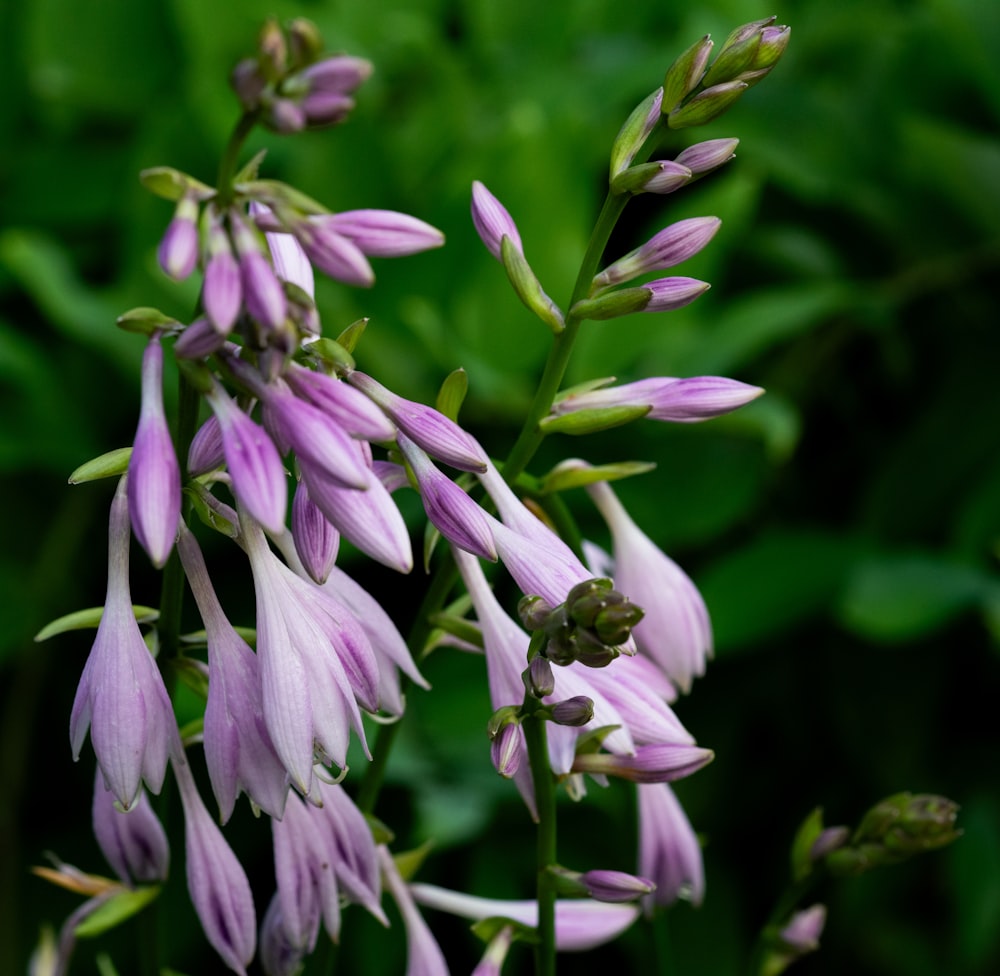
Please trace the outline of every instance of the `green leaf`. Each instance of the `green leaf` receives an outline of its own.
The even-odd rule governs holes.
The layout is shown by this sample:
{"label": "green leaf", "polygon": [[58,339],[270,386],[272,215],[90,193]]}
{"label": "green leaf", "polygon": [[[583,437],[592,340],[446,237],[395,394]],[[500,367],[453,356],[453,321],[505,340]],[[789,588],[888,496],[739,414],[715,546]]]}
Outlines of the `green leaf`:
{"label": "green leaf", "polygon": [[233,183],[241,183],[257,179],[260,166],[269,151],[265,148],[256,153],[239,171],[234,178]]}
{"label": "green leaf", "polygon": [[[74,630],[97,628],[103,615],[104,607],[95,607],[74,612],[56,619],[45,626],[34,637],[34,642],[41,642],[59,634]],[[159,611],[155,608],[139,605],[133,605],[132,609],[138,623],[151,623],[158,619]]]}
{"label": "green leaf", "polygon": [[534,944],[538,942],[538,934],[536,929],[510,918],[499,916],[492,916],[478,921],[471,926],[471,930],[483,943],[489,943],[505,929],[511,929],[513,933],[513,940]]}
{"label": "green leaf", "polygon": [[416,848],[393,855],[393,859],[398,870],[404,881],[412,880],[435,845],[431,839]]}
{"label": "green leaf", "polygon": [[813,871],[813,863],[811,852],[813,846],[823,829],[823,811],[821,807],[816,807],[804,820],[797,831],[792,844],[790,857],[792,878],[797,882],[806,878]]}
{"label": "green leaf", "polygon": [[90,938],[98,936],[123,923],[141,911],[157,897],[160,891],[160,885],[139,887],[134,890],[124,890],[111,898],[76,926],[73,933],[79,938]]}
{"label": "green leaf", "polygon": [[129,310],[118,317],[115,324],[125,331],[149,336],[160,330],[172,330],[181,326],[179,321],[165,314],[158,309],[150,307],[138,307]]}
{"label": "green leaf", "polygon": [[90,460],[76,468],[69,477],[69,484],[75,485],[105,478],[121,476],[126,473],[132,450],[130,446],[113,450]]}
{"label": "green leaf", "polygon": [[615,481],[647,473],[657,468],[654,462],[626,461],[584,468],[555,466],[541,481],[540,493],[551,494],[600,482]]}
{"label": "green leaf", "polygon": [[460,410],[468,391],[468,376],[464,369],[460,368],[454,370],[446,377],[441,386],[436,399],[436,406],[438,411],[457,423]]}

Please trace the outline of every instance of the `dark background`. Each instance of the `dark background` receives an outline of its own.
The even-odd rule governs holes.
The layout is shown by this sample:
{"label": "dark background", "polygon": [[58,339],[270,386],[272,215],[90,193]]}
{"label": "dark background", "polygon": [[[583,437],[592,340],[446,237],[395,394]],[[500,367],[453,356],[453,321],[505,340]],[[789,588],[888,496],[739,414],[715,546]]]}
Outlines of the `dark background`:
{"label": "dark background", "polygon": [[[656,471],[620,487],[633,516],[699,583],[713,616],[718,657],[677,713],[717,761],[677,790],[707,844],[708,899],[700,911],[681,905],[669,918],[678,975],[720,976],[741,971],[751,939],[787,880],[787,848],[799,820],[821,804],[830,823],[854,823],[869,804],[900,789],[948,794],[962,805],[963,838],[949,850],[818,892],[831,909],[822,951],[798,966],[805,974],[987,974],[1000,969],[1000,795],[996,782],[1000,505],[1000,351],[995,294],[1000,248],[1000,7],[963,0],[788,0],[763,7],[741,0],[693,4],[577,2],[157,2],[33,0],[0,6],[0,665],[0,972],[23,972],[42,923],[60,924],[79,901],[28,874],[47,849],[86,870],[106,871],[88,830],[92,755],[72,765],[66,733],[70,704],[92,635],[82,632],[36,646],[30,638],[50,618],[103,601],[108,482],[67,488],[66,475],[85,459],[130,442],[137,417],[140,339],[114,329],[117,314],[147,304],[186,320],[198,286],[171,284],[155,266],[155,249],[170,209],[139,186],[138,169],[168,163],[209,181],[237,110],[225,78],[267,14],[314,18],[330,47],[369,57],[377,67],[348,126],[289,139],[255,134],[248,148],[269,147],[265,169],[338,209],[373,206],[409,211],[446,231],[446,249],[375,267],[380,281],[370,294],[323,281],[317,295],[328,335],[364,314],[372,317],[359,363],[399,392],[429,402],[446,373],[464,365],[472,388],[462,418],[499,457],[510,447],[548,341],[477,240],[468,217],[470,181],[481,178],[516,217],[529,260],[554,299],[565,301],[603,192],[610,142],[630,109],[658,84],[674,55],[698,38],[774,12],[794,29],[789,52],[773,73],[716,124],[678,134],[667,155],[700,138],[739,136],[737,160],[685,193],[634,202],[610,248],[615,257],[675,218],[716,213],[724,225],[709,249],[679,270],[713,282],[710,294],[678,313],[586,325],[571,377],[722,374],[767,387],[768,396],[730,418],[681,430],[649,422],[583,440],[552,438],[532,468],[540,474],[561,457],[656,460]],[[482,733],[488,706],[480,660],[440,651],[425,666],[435,691],[415,696],[380,811],[403,847],[436,839],[421,878],[486,895],[525,897],[531,889],[532,829],[512,787],[492,774]],[[565,805],[560,854],[570,866],[634,869],[635,815],[627,789],[593,790],[583,805]],[[178,836],[173,880],[159,913],[171,936],[166,962],[191,975],[219,971],[186,904]],[[341,972],[400,972],[402,945],[352,910],[346,917]],[[242,807],[230,835],[251,869],[261,913],[271,889],[267,829]],[[422,579],[399,579],[358,561],[349,565],[407,627]],[[226,607],[239,622],[252,622],[248,574],[221,544],[212,555]],[[479,950],[463,924],[431,915],[457,973],[470,970]],[[648,966],[646,935],[640,926],[592,960],[633,972]],[[122,975],[132,971],[130,933],[81,947],[75,971],[94,972],[93,951],[111,950]],[[155,604],[159,582],[136,552],[133,599]],[[588,535],[607,542],[585,499],[568,496]]]}

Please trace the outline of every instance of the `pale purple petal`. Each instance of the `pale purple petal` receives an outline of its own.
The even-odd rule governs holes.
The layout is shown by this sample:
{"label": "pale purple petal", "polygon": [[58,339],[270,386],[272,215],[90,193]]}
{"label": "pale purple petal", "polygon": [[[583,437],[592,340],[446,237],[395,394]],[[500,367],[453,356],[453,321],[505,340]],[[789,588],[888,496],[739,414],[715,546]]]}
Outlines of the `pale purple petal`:
{"label": "pale purple petal", "polygon": [[311,579],[320,584],[326,580],[335,563],[339,549],[340,535],[311,500],[304,482],[300,481],[293,497],[291,527],[296,551],[304,567]]}
{"label": "pale purple petal", "polygon": [[653,784],[638,784],[637,789],[639,820],[639,842],[638,869],[640,874],[653,880],[657,887],[643,902],[648,913],[654,905],[670,905],[679,898],[684,898],[699,906],[704,898],[705,883],[702,853],[698,839],[683,809],[670,786],[665,783]]}
{"label": "pale purple petal", "polygon": [[116,808],[113,794],[105,787],[99,768],[95,779],[92,809],[92,822],[94,833],[102,852],[118,877],[128,886],[166,881],[169,865],[169,846],[163,827],[153,810],[144,790],[140,790],[137,800],[127,813]]}
{"label": "pale purple petal", "polygon": [[448,976],[449,972],[443,953],[416,906],[410,890],[401,877],[387,848],[383,846],[379,848],[380,862],[387,889],[396,903],[406,930],[408,947],[406,976]]}
{"label": "pale purple petal", "polygon": [[501,246],[502,238],[506,236],[517,250],[523,253],[523,247],[518,230],[509,213],[481,182],[475,181],[472,187],[472,219],[476,230],[484,244],[490,252],[498,261],[502,261]]}
{"label": "pale purple petal", "polygon": [[304,368],[293,363],[285,373],[285,380],[298,396],[319,408],[353,437],[373,441],[391,441],[395,436],[395,427],[382,411],[369,397],[343,381],[326,374]]}
{"label": "pale purple petal", "polygon": [[710,287],[709,283],[696,279],[684,277],[669,277],[648,282],[641,287],[653,293],[650,301],[641,311],[646,312],[672,311],[690,304],[707,291]]}
{"label": "pale purple petal", "polygon": [[328,276],[345,283],[361,287],[370,287],[374,282],[374,274],[362,250],[352,240],[336,231],[326,217],[320,216],[300,221],[290,228],[312,263]]}
{"label": "pale purple petal", "polygon": [[410,215],[387,210],[364,209],[339,213],[322,218],[334,231],[350,240],[366,255],[380,257],[398,257],[417,253],[444,245],[444,235],[434,227]]}

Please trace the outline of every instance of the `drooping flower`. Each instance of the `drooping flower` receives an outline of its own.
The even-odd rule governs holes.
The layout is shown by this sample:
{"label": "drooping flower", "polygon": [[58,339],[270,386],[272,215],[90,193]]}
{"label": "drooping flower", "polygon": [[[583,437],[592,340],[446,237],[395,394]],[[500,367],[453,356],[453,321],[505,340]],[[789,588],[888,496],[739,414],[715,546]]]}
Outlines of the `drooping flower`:
{"label": "drooping flower", "polygon": [[109,525],[108,585],[105,608],[75,696],[70,723],[70,736],[74,759],[78,759],[88,728],[104,781],[125,811],[136,802],[143,781],[156,794],[163,784],[168,754],[183,762],[183,752],[172,707],[156,663],[144,641],[133,612],[128,577],[129,551],[129,524],[125,477],[121,479],[112,504]]}
{"label": "drooping flower", "polygon": [[229,210],[230,225],[238,254],[243,300],[249,315],[267,330],[278,330],[283,325],[287,312],[287,299],[271,263],[265,255],[255,233],[247,224],[243,216],[234,210]]}
{"label": "drooping flower", "polygon": [[654,544],[632,520],[607,483],[601,482],[588,486],[587,490],[610,528],[614,545],[616,586],[634,603],[643,608],[646,616],[632,629],[636,646],[658,664],[682,692],[689,692],[693,678],[704,675],[706,661],[712,652],[711,627],[703,599],[688,576]]}
{"label": "drooping flower", "polygon": [[230,969],[241,976],[245,976],[245,968],[254,956],[256,939],[256,920],[252,894],[245,872],[200,798],[189,765],[174,762],[173,767],[183,805],[185,828],[186,869],[189,894],[208,941]]}
{"label": "drooping flower", "polygon": [[197,223],[198,217],[198,202],[193,194],[184,194],[178,202],[174,214],[160,243],[158,250],[158,262],[165,273],[176,280],[183,280],[191,274],[197,264],[199,248]]}
{"label": "drooping flower", "polygon": [[166,880],[169,867],[169,845],[162,825],[153,810],[143,789],[128,813],[116,808],[113,795],[104,785],[99,768],[95,778],[92,812],[93,831],[104,856],[118,877],[129,886]]}
{"label": "drooping flower", "polygon": [[180,471],[164,412],[162,388],[163,353],[159,332],[150,337],[143,358],[141,411],[128,468],[128,507],[133,529],[137,538],[158,569],[164,565],[174,545],[181,509],[181,490]]}
{"label": "drooping flower", "polygon": [[413,216],[389,210],[364,209],[342,212],[319,218],[312,218],[312,222],[322,220],[340,235],[350,240],[367,256],[384,257],[406,256],[442,246],[444,242],[444,235],[437,229]]}
{"label": "drooping flower", "polygon": [[223,825],[229,820],[240,792],[246,792],[255,805],[273,817],[280,818],[284,809],[288,787],[288,777],[271,741],[264,721],[257,657],[228,621],[211,584],[200,549],[190,531],[183,529],[178,541],[179,554],[206,630],[208,650],[209,687],[204,720],[204,748],[209,775]]}
{"label": "drooping flower", "polygon": [[206,264],[202,295],[202,300],[208,319],[219,335],[226,336],[231,332],[241,308],[243,293],[239,266],[233,254],[229,236],[217,211],[210,205]]}
{"label": "drooping flower", "polygon": [[704,868],[700,843],[683,809],[671,787],[666,783],[637,784],[639,828],[638,871],[656,883],[656,889],[642,900],[647,914],[657,905],[669,905],[682,897],[697,906],[703,901],[705,887]]}
{"label": "drooping flower", "polygon": [[326,518],[310,498],[305,483],[300,480],[293,498],[291,524],[291,530],[297,554],[310,578],[320,584],[324,583],[332,570],[339,550],[340,534]]}

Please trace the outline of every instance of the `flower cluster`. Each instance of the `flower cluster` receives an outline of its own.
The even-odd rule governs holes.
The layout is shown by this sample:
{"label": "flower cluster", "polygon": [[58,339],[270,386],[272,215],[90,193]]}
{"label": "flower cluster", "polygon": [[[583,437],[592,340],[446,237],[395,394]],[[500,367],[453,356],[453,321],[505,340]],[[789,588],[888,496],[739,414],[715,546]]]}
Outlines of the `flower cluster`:
{"label": "flower cluster", "polygon": [[[541,925],[554,911],[554,947],[582,950],[614,936],[637,917],[638,907],[703,897],[704,883],[698,840],[668,783],[696,772],[714,758],[679,721],[670,705],[703,671],[713,643],[706,608],[692,581],[632,522],[599,468],[569,460],[550,473],[552,492],[583,486],[609,526],[615,557],[606,572],[552,529],[516,478],[534,448],[522,450],[521,464],[498,465],[450,411],[406,400],[357,367],[353,356],[363,323],[324,339],[314,297],[314,270],[350,286],[372,286],[371,258],[409,255],[442,245],[443,234],[414,216],[374,208],[334,213],[289,185],[259,177],[260,158],[235,172],[240,143],[255,121],[284,134],[345,119],[371,65],[347,55],[324,58],[313,26],[296,20],[285,30],[269,22],[253,57],[238,64],[232,79],[244,111],[216,188],[170,168],[147,170],[143,182],[177,206],[157,251],[162,271],[176,280],[203,273],[199,313],[187,326],[151,309],[134,309],[120,324],[146,335],[140,418],[126,470],[100,470],[122,475],[111,509],[107,602],[73,707],[69,736],[77,758],[89,730],[99,769],[93,821],[100,845],[125,885],[153,883],[167,874],[168,846],[144,791],[159,792],[170,764],[184,806],[187,885],[208,940],[230,970],[243,974],[257,951],[270,976],[295,972],[324,931],[337,940],[344,902],[360,904],[383,924],[382,887],[395,899],[410,940],[410,972],[445,973],[444,957],[416,907],[418,902],[473,917],[500,915],[512,922],[494,933],[480,972],[497,972],[519,926]],[[605,786],[611,776],[636,784],[640,822],[639,873],[545,867],[552,891],[589,900],[500,904],[410,883],[342,785],[352,738],[370,759],[364,716],[400,717],[407,685],[426,686],[414,658],[425,645],[408,645],[379,601],[337,564],[342,538],[376,562],[405,575],[414,565],[410,529],[393,496],[405,486],[417,491],[429,524],[427,558],[457,569],[476,619],[454,618],[455,640],[465,633],[484,654],[492,706],[491,755],[498,772],[514,781],[531,812],[542,816],[538,762],[578,800],[588,777]],[[684,277],[639,278],[671,269],[706,248],[720,226],[715,216],[678,221],[600,270],[596,252],[579,291],[562,308],[549,297],[527,261],[518,227],[504,206],[478,181],[472,188],[472,222],[489,252],[503,264],[519,298],[566,344],[582,321],[680,308],[706,292],[707,283]],[[788,34],[767,21],[734,34],[710,68],[705,44],[689,51],[627,121],[612,153],[610,196],[621,201],[637,192],[671,193],[731,159],[736,139],[698,143],[668,162],[644,163],[657,126],[688,126],[771,69]],[[587,433],[643,416],[677,423],[706,420],[742,406],[763,392],[733,379],[661,377],[608,387],[608,380],[541,400],[518,445],[558,432]],[[175,560],[190,588],[205,630],[185,646],[144,639],[129,592],[130,528],[156,568]],[[200,740],[221,825],[230,819],[242,794],[271,820],[276,889],[259,931],[247,876],[201,797],[184,750]],[[252,574],[257,623],[252,637],[229,622],[190,524],[192,515],[239,546]],[[182,740],[162,675],[175,668],[205,693],[204,719]],[[171,436],[162,393],[164,349],[171,349],[183,376],[184,417],[206,417]],[[519,625],[494,595],[485,566],[499,561],[523,596]],[[524,724],[542,722],[548,737],[534,754]]]}

